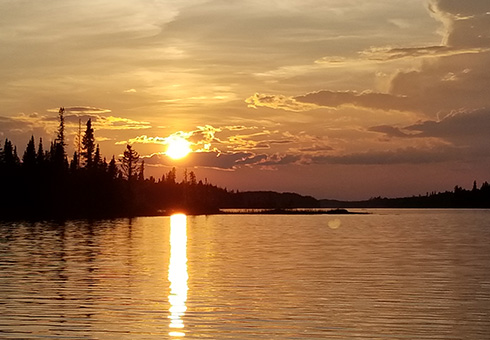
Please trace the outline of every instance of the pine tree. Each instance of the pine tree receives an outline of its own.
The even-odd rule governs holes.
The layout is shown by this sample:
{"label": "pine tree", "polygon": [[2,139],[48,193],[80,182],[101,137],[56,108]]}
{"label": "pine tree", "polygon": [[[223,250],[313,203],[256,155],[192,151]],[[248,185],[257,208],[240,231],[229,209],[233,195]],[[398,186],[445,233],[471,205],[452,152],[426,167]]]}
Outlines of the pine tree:
{"label": "pine tree", "polygon": [[82,139],[82,150],[81,156],[83,157],[84,161],[85,168],[91,168],[93,165],[94,154],[95,148],[95,142],[94,131],[92,127],[91,119],[89,119],[86,124],[86,130]]}
{"label": "pine tree", "polygon": [[166,182],[170,184],[175,184],[176,182],[176,168],[174,167],[169,171],[166,176]]}
{"label": "pine tree", "polygon": [[59,110],[59,124],[57,137],[53,145],[52,152],[52,159],[54,164],[56,168],[60,169],[64,168],[67,162],[66,158],[65,145],[66,147],[64,128],[65,130],[64,121],[64,114],[65,110],[62,106]]}
{"label": "pine tree", "polygon": [[28,143],[25,151],[22,158],[22,164],[23,168],[30,170],[33,170],[35,167],[37,162],[36,161],[36,154],[34,138],[32,135],[31,138]]}
{"label": "pine tree", "polygon": [[79,160],[78,153],[75,151],[73,155],[73,157],[70,164],[70,171],[73,173],[77,171],[79,167]]}
{"label": "pine tree", "polygon": [[59,110],[59,124],[57,137],[55,143],[61,145],[63,149],[63,153],[64,153],[64,149],[66,145],[65,140],[65,134],[64,132],[65,128],[64,123],[65,119],[64,118],[64,114],[65,110],[62,106]]}
{"label": "pine tree", "polygon": [[130,181],[133,179],[136,174],[138,168],[137,164],[139,160],[139,156],[137,152],[136,151],[132,149],[132,146],[128,144],[126,149],[128,150],[124,151],[123,158],[119,160],[122,162],[121,166],[123,171],[123,175]]}
{"label": "pine tree", "polygon": [[102,160],[101,158],[99,144],[97,144],[96,149],[94,156],[93,163],[93,167],[96,168],[102,167]]}
{"label": "pine tree", "polygon": [[42,166],[44,163],[45,158],[45,154],[43,148],[42,138],[40,138],[37,155],[36,156],[36,162],[38,166]]}
{"label": "pine tree", "polygon": [[140,181],[144,181],[144,160],[142,160],[139,171],[138,176],[138,180]]}
{"label": "pine tree", "polygon": [[115,158],[114,155],[109,163],[107,171],[109,176],[111,179],[115,179],[117,177],[118,173],[117,165],[116,164]]}

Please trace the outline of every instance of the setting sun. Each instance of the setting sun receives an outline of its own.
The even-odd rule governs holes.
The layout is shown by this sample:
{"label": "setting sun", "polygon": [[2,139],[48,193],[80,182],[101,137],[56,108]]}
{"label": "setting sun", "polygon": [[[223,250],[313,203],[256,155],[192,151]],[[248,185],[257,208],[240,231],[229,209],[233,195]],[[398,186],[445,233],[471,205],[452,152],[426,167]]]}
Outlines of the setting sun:
{"label": "setting sun", "polygon": [[168,142],[168,146],[165,154],[173,159],[178,159],[182,158],[186,156],[192,151],[190,147],[190,142],[185,139],[185,138],[177,136],[173,136]]}

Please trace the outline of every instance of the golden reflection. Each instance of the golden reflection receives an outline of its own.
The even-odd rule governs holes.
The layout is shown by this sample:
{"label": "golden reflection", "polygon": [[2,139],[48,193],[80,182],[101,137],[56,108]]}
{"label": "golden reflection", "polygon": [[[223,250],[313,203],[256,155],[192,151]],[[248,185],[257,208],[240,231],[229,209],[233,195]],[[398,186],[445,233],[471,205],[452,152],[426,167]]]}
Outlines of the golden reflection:
{"label": "golden reflection", "polygon": [[186,304],[188,287],[187,282],[188,278],[187,267],[187,252],[186,215],[182,214],[175,214],[170,217],[170,258],[168,274],[168,278],[170,282],[170,293],[168,297],[170,305],[170,330],[169,335],[175,337],[182,337],[186,335],[183,331],[184,327],[183,317],[186,311]]}

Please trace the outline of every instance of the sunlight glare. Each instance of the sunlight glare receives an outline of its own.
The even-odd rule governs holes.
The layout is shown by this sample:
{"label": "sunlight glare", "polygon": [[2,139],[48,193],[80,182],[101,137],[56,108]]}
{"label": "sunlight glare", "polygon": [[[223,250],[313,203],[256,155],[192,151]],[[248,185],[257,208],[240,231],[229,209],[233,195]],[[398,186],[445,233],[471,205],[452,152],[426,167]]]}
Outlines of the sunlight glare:
{"label": "sunlight glare", "polygon": [[171,136],[173,137],[169,138],[167,142],[168,144],[166,152],[166,155],[172,158],[173,159],[178,159],[182,158],[186,156],[192,151],[190,147],[191,143],[186,139],[180,136]]}
{"label": "sunlight glare", "polygon": [[168,271],[168,278],[170,282],[170,293],[168,297],[170,305],[169,313],[170,311],[170,328],[174,330],[168,333],[173,337],[181,337],[186,336],[184,332],[178,331],[175,329],[184,329],[184,324],[183,317],[187,309],[186,304],[188,287],[187,258],[187,250],[186,215],[182,214],[175,214],[170,217],[170,261]]}

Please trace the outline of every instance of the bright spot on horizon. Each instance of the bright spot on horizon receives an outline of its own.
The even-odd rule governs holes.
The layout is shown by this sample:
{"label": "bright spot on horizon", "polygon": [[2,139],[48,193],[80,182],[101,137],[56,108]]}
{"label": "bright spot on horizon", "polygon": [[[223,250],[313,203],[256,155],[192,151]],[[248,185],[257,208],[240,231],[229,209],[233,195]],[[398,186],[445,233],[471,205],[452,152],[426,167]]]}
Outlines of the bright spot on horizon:
{"label": "bright spot on horizon", "polygon": [[167,141],[167,145],[168,143],[167,149],[165,153],[168,156],[173,159],[180,159],[188,155],[192,151],[190,147],[191,143],[186,139],[184,137],[178,136],[171,136]]}

